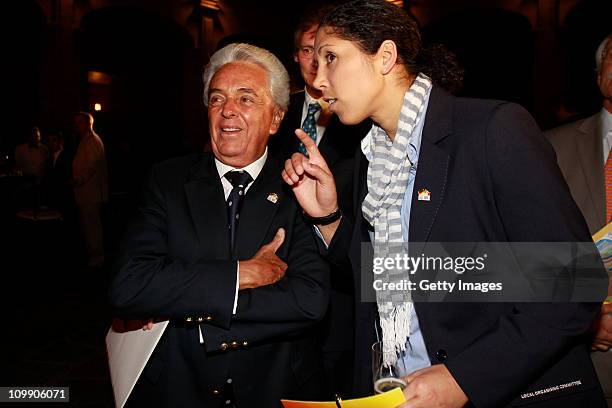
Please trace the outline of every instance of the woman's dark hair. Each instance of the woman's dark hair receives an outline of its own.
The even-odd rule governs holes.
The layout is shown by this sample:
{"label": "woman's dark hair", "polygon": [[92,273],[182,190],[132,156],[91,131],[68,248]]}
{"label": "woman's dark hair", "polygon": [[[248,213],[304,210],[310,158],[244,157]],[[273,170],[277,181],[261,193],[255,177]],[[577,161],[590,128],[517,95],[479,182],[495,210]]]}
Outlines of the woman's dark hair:
{"label": "woman's dark hair", "polygon": [[396,44],[399,60],[411,74],[423,73],[431,77],[434,83],[451,92],[456,92],[461,88],[463,73],[454,55],[443,46],[439,44],[423,47],[421,35],[417,21],[403,9],[384,0],[353,0],[337,7],[322,19],[320,26],[324,27],[340,38],[356,43],[361,50],[369,55],[375,54],[384,40],[391,40]]}

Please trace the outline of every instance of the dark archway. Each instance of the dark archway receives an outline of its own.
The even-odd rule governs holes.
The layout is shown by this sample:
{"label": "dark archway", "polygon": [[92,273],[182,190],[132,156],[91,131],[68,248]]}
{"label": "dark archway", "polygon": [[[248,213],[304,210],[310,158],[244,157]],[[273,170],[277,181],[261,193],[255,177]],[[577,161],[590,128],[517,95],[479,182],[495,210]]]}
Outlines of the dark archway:
{"label": "dark archway", "polygon": [[599,44],[608,34],[612,33],[612,26],[610,22],[612,14],[612,1],[588,0],[580,3],[569,12],[565,22],[565,26],[562,32],[561,43],[565,45],[565,76],[563,97],[561,102],[568,111],[575,113],[579,116],[587,116],[602,108],[602,97],[596,82],[595,61],[595,52]]}
{"label": "dark archway", "polygon": [[520,103],[529,110],[533,104],[533,38],[531,26],[527,18],[521,14],[501,9],[487,9],[460,10],[433,22],[423,29],[426,42],[442,43],[455,53],[465,70],[465,77],[463,90],[459,94],[464,96],[499,99]]}
{"label": "dark archway", "polygon": [[[82,66],[81,87],[84,94],[81,100],[86,101],[85,109],[91,111],[96,97],[103,101],[101,111],[95,112],[96,126],[107,146],[111,190],[128,191],[137,188],[143,176],[152,163],[183,153],[185,144],[184,109],[203,110],[200,102],[195,100],[192,106],[185,106],[183,92],[185,85],[185,63],[193,46],[192,39],[185,29],[172,20],[146,10],[123,7],[107,7],[88,13],[83,17],[77,39],[77,47]],[[104,73],[102,81],[92,80],[92,72]]]}
{"label": "dark archway", "polygon": [[45,15],[40,6],[33,1],[20,1],[7,4],[8,9],[4,15],[6,19],[11,19],[18,24],[11,25],[10,38],[6,38],[5,44],[9,47],[3,48],[3,61],[7,69],[6,86],[8,93],[3,99],[8,103],[9,110],[3,118],[3,129],[0,135],[0,151],[10,154],[15,145],[24,141],[33,126],[39,126],[40,114],[40,81],[41,59],[42,51],[45,45],[45,39],[48,29]]}

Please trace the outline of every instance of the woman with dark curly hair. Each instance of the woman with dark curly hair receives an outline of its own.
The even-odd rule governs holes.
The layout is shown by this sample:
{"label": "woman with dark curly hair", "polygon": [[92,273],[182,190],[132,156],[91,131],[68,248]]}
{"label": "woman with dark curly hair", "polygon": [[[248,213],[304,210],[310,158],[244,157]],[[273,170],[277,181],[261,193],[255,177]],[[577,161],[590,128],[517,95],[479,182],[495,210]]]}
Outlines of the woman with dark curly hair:
{"label": "woman with dark curly hair", "polygon": [[[333,265],[351,265],[356,293],[355,314],[355,395],[372,394],[371,345],[382,336],[383,366],[402,364],[406,407],[501,407],[519,404],[542,407],[606,406],[591,363],[585,335],[600,306],[594,300],[605,297],[605,273],[598,258],[591,272],[601,279],[592,303],[555,299],[557,303],[531,303],[507,297],[492,303],[484,294],[475,302],[413,302],[409,294],[400,302],[370,286],[371,276],[361,275],[361,242],[373,242],[375,255],[398,244],[415,248],[419,242],[587,242],[592,241],[583,217],[572,199],[555,160],[554,152],[527,111],[512,103],[452,97],[442,89],[453,88],[461,77],[452,58],[437,48],[424,49],[417,22],[403,10],[383,0],[355,0],[339,6],[322,20],[316,36],[317,77],[314,83],[343,123],[356,124],[369,117],[374,123],[356,155],[350,197],[338,197],[335,180],[313,141],[301,129],[295,132],[306,148],[307,155],[296,153],[286,161],[282,177],[291,186],[306,215],[322,240],[320,248]],[[565,270],[573,279],[582,276],[586,269],[575,265]],[[391,269],[382,274],[389,280],[397,270]],[[592,244],[588,244],[590,256],[598,257]],[[446,297],[461,300],[456,293],[447,292]],[[519,277],[526,272],[510,268]]]}

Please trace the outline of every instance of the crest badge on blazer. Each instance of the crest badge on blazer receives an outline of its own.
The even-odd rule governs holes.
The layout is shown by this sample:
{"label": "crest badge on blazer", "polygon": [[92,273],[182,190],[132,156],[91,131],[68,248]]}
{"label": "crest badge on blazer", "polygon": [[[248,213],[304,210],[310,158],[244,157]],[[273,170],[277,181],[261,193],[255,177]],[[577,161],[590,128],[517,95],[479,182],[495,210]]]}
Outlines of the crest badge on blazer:
{"label": "crest badge on blazer", "polygon": [[431,201],[431,194],[429,190],[425,189],[421,189],[419,190],[418,191],[418,201]]}
{"label": "crest badge on blazer", "polygon": [[267,197],[267,200],[275,204],[277,203],[278,199],[278,195],[275,193],[269,193]]}

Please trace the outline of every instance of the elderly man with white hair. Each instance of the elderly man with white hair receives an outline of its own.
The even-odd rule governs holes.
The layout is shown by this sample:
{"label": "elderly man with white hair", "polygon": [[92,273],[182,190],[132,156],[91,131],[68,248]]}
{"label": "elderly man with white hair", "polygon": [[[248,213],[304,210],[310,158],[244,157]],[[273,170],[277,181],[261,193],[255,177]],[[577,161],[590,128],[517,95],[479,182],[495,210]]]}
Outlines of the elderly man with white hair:
{"label": "elderly man with white hair", "polygon": [[150,358],[128,401],[127,406],[168,407],[279,407],[281,398],[304,399],[318,398],[323,387],[322,362],[316,343],[316,324],[325,314],[329,296],[329,272],[327,264],[319,255],[314,238],[291,194],[279,176],[283,165],[267,153],[268,138],[278,130],[289,102],[289,76],[281,63],[271,52],[246,44],[231,44],[214,53],[204,72],[204,102],[208,109],[212,153],[200,153],[155,165],[145,186],[142,203],[129,230],[114,268],[116,273],[110,289],[111,302],[119,316],[130,319],[169,318],[170,322]]}
{"label": "elderly man with white hair", "polygon": [[[595,59],[596,63],[597,81],[603,100],[602,110],[587,118],[551,130],[544,133],[555,149],[559,166],[570,188],[572,196],[580,208],[588,224],[591,234],[595,233],[612,220],[612,141],[612,32],[601,43],[597,49]],[[612,304],[608,303],[603,305],[599,316],[594,325],[594,336],[592,357],[607,399],[608,406],[612,408]],[[612,297],[612,278],[607,294]]]}

